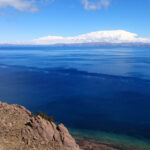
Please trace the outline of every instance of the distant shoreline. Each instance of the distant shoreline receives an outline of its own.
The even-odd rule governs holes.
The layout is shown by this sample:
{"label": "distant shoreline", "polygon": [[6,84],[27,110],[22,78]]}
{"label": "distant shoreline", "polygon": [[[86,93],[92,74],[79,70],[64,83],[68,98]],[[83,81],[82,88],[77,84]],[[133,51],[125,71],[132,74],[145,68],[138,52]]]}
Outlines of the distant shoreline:
{"label": "distant shoreline", "polygon": [[64,43],[48,44],[14,44],[4,43],[0,44],[0,48],[3,47],[48,47],[46,46],[51,47],[90,47],[88,48],[93,47],[150,47],[150,43],[142,43],[138,42],[132,43],[125,42],[127,43],[123,42],[125,43],[118,43],[102,42],[90,42],[88,43]]}

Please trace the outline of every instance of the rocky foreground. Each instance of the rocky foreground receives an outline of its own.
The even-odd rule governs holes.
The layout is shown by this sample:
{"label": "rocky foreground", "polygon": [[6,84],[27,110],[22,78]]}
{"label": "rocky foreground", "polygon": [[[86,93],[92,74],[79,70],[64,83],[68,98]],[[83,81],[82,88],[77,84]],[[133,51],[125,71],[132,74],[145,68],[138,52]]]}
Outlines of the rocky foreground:
{"label": "rocky foreground", "polygon": [[[31,112],[26,109],[25,107],[14,104],[12,105],[8,105],[10,104],[0,102],[0,150],[82,150],[117,150],[113,148],[106,145],[98,144],[100,143],[93,143],[92,141],[79,138],[76,138],[76,141],[74,140],[74,139],[69,133],[66,127],[62,124],[57,125],[53,122],[44,119],[40,116],[33,116]],[[81,147],[79,149],[78,143]],[[76,142],[77,141],[78,145]]]}
{"label": "rocky foreground", "polygon": [[80,150],[79,146],[77,145],[75,141],[69,133],[66,127],[62,124],[56,125],[55,123],[51,122],[48,121],[39,116],[33,116],[32,113],[22,106],[16,105],[9,105],[5,103],[0,102],[0,150]]}

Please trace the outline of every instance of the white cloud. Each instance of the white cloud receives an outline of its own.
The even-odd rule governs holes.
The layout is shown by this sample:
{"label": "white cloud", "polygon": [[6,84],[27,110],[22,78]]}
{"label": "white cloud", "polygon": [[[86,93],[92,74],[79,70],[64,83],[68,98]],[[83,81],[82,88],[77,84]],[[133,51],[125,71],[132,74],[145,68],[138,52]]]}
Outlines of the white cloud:
{"label": "white cloud", "polygon": [[[56,0],[0,0],[0,8],[4,8],[11,7],[20,11],[37,12],[39,10],[38,6],[39,2],[41,4],[49,4],[55,1]],[[104,7],[108,7],[110,3],[111,0],[80,0],[86,10],[95,10],[100,9]]]}
{"label": "white cloud", "polygon": [[110,5],[110,1],[112,0],[81,0],[82,4],[83,4],[85,9],[88,10],[96,10],[100,9],[104,7],[105,8],[109,6]]}
{"label": "white cloud", "polygon": [[38,7],[38,3],[43,4],[48,4],[54,1],[55,0],[0,0],[0,8],[4,8],[11,7],[20,11],[36,12],[39,10]]}
{"label": "white cloud", "polygon": [[1,8],[12,7],[20,11],[25,11],[34,12],[38,11],[38,9],[35,4],[35,1],[33,0],[0,0],[0,6]]}
{"label": "white cloud", "polygon": [[117,43],[133,43],[137,42],[146,43],[150,43],[150,39],[146,38],[142,38],[137,36],[137,34],[128,32],[123,30],[113,30],[111,31],[102,31],[92,32],[87,34],[83,34],[81,35],[71,37],[55,36],[48,36],[39,38],[32,41],[32,44],[38,44],[42,45],[47,44],[56,44],[61,43],[65,44],[78,43],[83,43],[100,42]]}

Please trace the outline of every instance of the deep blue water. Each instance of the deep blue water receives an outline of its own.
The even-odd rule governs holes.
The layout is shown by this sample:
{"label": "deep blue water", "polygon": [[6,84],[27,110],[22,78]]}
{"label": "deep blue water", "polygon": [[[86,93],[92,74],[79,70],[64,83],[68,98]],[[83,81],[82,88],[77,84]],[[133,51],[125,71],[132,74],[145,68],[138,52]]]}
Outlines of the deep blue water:
{"label": "deep blue water", "polygon": [[[89,48],[85,47],[37,47],[11,47],[0,47],[0,99],[9,103],[17,103],[25,106],[34,112],[41,111],[45,112],[50,115],[53,115],[56,121],[63,122],[67,127],[81,131],[85,130],[90,132],[90,136],[94,136],[90,131],[101,134],[100,132],[104,132],[108,134],[122,135],[134,137],[143,140],[150,140],[150,48],[146,47],[129,48],[121,47],[93,47]],[[145,143],[150,146],[150,141]]]}

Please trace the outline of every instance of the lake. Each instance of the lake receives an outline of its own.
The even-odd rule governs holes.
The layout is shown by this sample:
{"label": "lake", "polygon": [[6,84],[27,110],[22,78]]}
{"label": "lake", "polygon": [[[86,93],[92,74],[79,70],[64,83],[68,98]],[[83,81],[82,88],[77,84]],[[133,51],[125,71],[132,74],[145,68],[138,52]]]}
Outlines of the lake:
{"label": "lake", "polygon": [[126,147],[132,149],[146,150],[150,149],[150,47],[67,47],[60,46],[58,47],[42,46],[0,46],[0,99],[9,103],[15,103],[23,105],[35,113],[41,111],[53,116],[54,116],[56,122],[63,122],[70,130],[73,135],[78,136],[82,136],[98,140],[104,143],[122,147]]}

